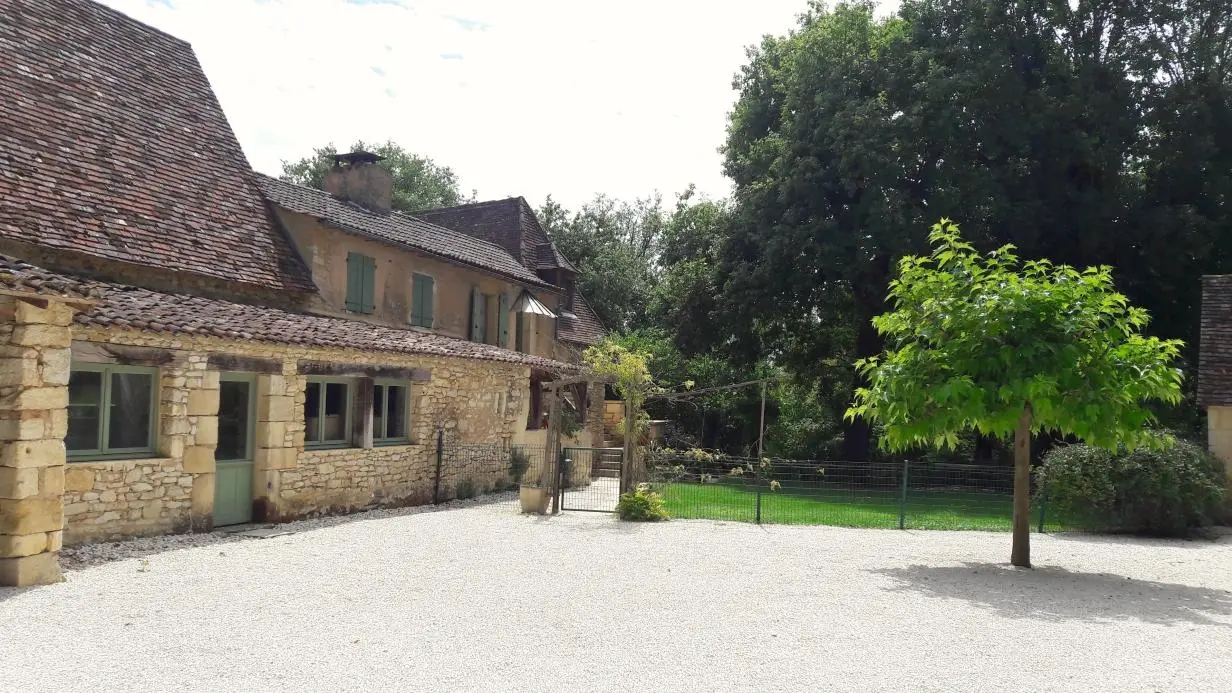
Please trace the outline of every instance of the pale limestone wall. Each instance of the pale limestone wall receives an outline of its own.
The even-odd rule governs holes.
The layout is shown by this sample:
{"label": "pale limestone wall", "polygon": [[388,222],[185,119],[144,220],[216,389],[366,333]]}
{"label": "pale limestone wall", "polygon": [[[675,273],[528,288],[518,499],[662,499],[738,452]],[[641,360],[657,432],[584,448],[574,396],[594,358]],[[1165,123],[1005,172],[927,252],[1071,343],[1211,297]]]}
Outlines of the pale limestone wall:
{"label": "pale limestone wall", "polygon": [[179,459],[147,459],[80,463],[70,463],[66,476],[64,497],[65,543],[72,545],[88,541],[130,536],[145,536],[189,531],[194,481],[198,475],[186,473]]}
{"label": "pale limestone wall", "polygon": [[1224,462],[1227,473],[1228,497],[1232,500],[1232,406],[1210,406],[1207,410],[1208,434],[1208,448],[1213,455]]}
{"label": "pale limestone wall", "polygon": [[[185,337],[77,326],[72,335],[79,341],[168,349],[176,355],[172,363],[160,368],[161,393],[158,459],[140,463],[151,474],[163,474],[158,485],[145,481],[152,489],[121,495],[110,473],[122,462],[71,463],[74,473],[73,514],[68,517],[68,537],[73,543],[113,536],[209,529],[214,491],[214,447],[217,442],[218,373],[207,368],[207,356],[212,353],[280,361],[282,372],[257,377],[257,418],[254,469],[254,520],[279,521],[376,504],[401,505],[430,501],[434,471],[436,430],[443,429],[450,443],[510,444],[525,434],[526,407],[529,401],[530,368],[517,364],[353,350],[277,346],[204,337]],[[412,384],[412,416],[410,434],[413,446],[304,450],[304,396],[306,377],[296,374],[299,360],[426,369],[432,374],[429,382]],[[185,507],[179,494],[172,503],[148,495],[164,485],[190,489],[190,503]],[[458,481],[446,471],[441,483],[447,498]],[[497,479],[474,479],[477,486],[490,488]],[[107,489],[116,491],[115,501],[102,500]]]}
{"label": "pale limestone wall", "polygon": [[63,513],[61,500],[65,479],[66,452],[63,439],[67,431],[67,386],[69,375],[72,308],[56,301],[37,297],[21,298],[0,295],[0,585],[28,585],[53,583],[60,579],[58,553],[62,544]]}

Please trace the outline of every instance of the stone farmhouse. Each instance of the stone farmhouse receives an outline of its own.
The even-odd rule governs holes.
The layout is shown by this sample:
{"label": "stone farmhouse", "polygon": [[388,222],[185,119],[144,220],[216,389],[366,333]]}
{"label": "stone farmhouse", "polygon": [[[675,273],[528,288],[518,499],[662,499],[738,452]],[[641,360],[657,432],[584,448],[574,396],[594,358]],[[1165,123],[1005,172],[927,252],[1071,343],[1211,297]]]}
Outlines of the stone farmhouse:
{"label": "stone farmhouse", "polygon": [[[390,211],[390,177],[368,153],[341,155],[320,192],[252,172],[189,44],[88,0],[0,0],[0,436],[0,585],[24,585],[56,581],[60,546],[98,539],[212,529],[215,525],[289,519],[379,504],[410,504],[430,501],[437,435],[459,443],[544,444],[539,381],[577,372],[580,350],[604,338],[604,329],[575,287],[575,269],[549,241],[525,200],[518,198],[408,214]],[[601,386],[579,386],[569,399],[583,423],[575,444],[588,445],[602,435]]]}

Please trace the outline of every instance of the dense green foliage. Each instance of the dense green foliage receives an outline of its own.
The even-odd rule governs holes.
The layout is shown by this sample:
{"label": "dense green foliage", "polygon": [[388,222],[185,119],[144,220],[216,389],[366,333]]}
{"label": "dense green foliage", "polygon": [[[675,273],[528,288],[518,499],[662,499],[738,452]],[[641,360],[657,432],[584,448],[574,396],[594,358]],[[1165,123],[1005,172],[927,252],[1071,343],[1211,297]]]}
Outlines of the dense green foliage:
{"label": "dense green foliage", "polygon": [[1115,291],[1108,266],[1080,271],[1042,259],[1021,263],[1008,245],[981,257],[961,238],[957,226],[945,220],[932,227],[932,255],[902,258],[898,276],[888,284],[892,310],[872,320],[886,344],[886,355],[863,360],[856,365],[870,384],[856,390],[855,402],[847,414],[884,423],[881,444],[890,450],[957,446],[959,433],[973,429],[1004,440],[1013,434],[1026,412],[1030,432],[1078,436],[1089,444],[1111,449],[1124,445],[1135,448],[1155,441],[1147,427],[1156,417],[1144,404],[1151,399],[1179,402],[1182,373],[1171,365],[1180,352],[1180,342],[1141,335],[1149,316]]}
{"label": "dense green foliage", "polygon": [[1046,494],[1049,509],[1088,519],[1089,523],[1100,528],[1157,536],[1186,536],[1223,518],[1225,472],[1223,464],[1198,446],[1182,441],[1165,450],[1111,451],[1083,445],[1060,446],[1048,452],[1038,470],[1039,492]]}
{"label": "dense green foliage", "polygon": [[530,466],[530,457],[525,451],[515,448],[510,451],[510,458],[509,477],[513,485],[521,483]]}
{"label": "dense green foliage", "polygon": [[[410,153],[392,141],[376,144],[356,141],[348,151],[368,151],[386,158],[378,164],[390,171],[393,179],[393,192],[391,208],[406,212],[456,205],[465,202],[459,190],[457,176],[451,168],[436,164],[433,160]],[[331,142],[323,147],[314,149],[312,155],[294,162],[283,161],[281,178],[290,182],[323,190],[325,175],[333,164],[333,156],[339,152]]]}
{"label": "dense green foliage", "polygon": [[646,521],[651,522],[669,519],[662,495],[652,490],[645,484],[639,484],[635,490],[620,495],[615,512],[621,520],[630,521]]}

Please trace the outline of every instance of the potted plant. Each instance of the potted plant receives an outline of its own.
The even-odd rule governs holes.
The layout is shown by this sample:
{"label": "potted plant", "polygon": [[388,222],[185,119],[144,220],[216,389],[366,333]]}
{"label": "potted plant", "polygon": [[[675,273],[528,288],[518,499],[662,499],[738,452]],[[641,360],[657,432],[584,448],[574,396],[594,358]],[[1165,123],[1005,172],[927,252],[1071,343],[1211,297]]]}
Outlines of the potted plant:
{"label": "potted plant", "polygon": [[[550,489],[543,484],[541,478],[537,478],[532,481],[523,479],[530,467],[530,460],[526,452],[515,447],[510,453],[510,478],[514,483],[519,485],[519,496],[522,513],[529,513],[546,514],[550,498]],[[539,477],[542,477],[542,466],[539,471]]]}

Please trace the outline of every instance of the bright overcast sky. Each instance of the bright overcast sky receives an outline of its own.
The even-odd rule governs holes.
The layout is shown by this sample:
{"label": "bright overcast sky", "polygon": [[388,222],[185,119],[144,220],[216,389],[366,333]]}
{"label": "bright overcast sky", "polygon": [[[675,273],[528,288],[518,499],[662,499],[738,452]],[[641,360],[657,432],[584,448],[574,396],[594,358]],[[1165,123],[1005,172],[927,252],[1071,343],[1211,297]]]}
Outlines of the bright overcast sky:
{"label": "bright overcast sky", "polygon": [[667,199],[691,182],[712,196],[725,196],[729,189],[718,152],[734,97],[730,79],[744,61],[744,49],[766,33],[786,33],[808,0],[764,0],[717,3],[712,0],[318,0],[102,0],[106,4],[192,43],[254,169],[279,174],[281,160],[305,157],[314,146],[391,139],[458,172],[465,193],[475,188],[483,199],[522,195],[537,206],[547,194],[573,207],[599,192],[630,199],[659,189]]}

